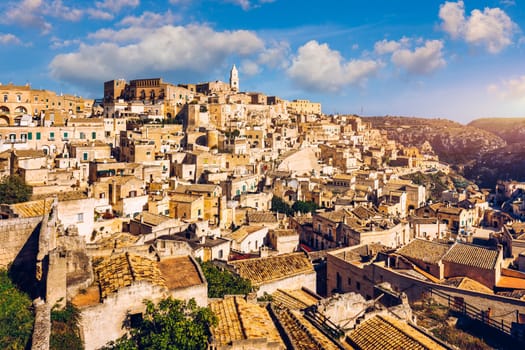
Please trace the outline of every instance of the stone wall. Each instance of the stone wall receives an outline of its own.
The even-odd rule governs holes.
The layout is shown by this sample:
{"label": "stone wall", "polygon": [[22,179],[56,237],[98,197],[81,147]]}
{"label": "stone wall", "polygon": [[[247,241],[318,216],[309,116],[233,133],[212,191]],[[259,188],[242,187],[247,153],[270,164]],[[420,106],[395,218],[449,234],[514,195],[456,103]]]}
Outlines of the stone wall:
{"label": "stone wall", "polygon": [[35,320],[34,329],[32,337],[32,341],[31,350],[48,350],[49,346],[51,330],[51,311],[49,305],[41,299],[35,299],[34,303],[35,311]]}
{"label": "stone wall", "polygon": [[[31,218],[19,218],[0,220],[0,242],[2,242],[0,246],[0,268],[7,268],[9,264],[13,263],[19,254],[21,253],[30,255],[32,253],[36,256],[38,249],[38,233],[39,225],[42,220],[41,216]],[[30,251],[21,252],[24,247],[29,248],[28,245],[37,250],[30,249]],[[30,239],[35,239],[37,242],[30,241]]]}

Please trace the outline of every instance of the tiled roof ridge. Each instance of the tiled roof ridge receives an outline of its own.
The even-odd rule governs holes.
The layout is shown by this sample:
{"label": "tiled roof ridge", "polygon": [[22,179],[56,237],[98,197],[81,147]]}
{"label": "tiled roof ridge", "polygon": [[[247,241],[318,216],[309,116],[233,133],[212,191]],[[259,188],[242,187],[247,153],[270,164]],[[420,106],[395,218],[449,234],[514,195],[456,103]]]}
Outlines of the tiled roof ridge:
{"label": "tiled roof ridge", "polygon": [[244,317],[240,317],[241,315],[239,307],[239,303],[238,298],[241,298],[238,296],[233,296],[233,302],[235,309],[235,311],[238,316],[240,327],[242,334],[242,339],[247,339],[247,331],[244,322]]}
{"label": "tiled roof ridge", "polygon": [[458,245],[459,245],[475,247],[489,250],[498,251],[499,251],[499,248],[496,246],[485,246],[477,244],[471,243],[459,242],[454,243]]}
{"label": "tiled roof ridge", "polygon": [[124,254],[126,259],[129,270],[133,281],[136,281],[136,274],[134,270],[134,268],[130,260],[130,256],[129,252],[126,251]]}
{"label": "tiled roof ridge", "polygon": [[307,327],[299,320],[295,314],[293,314],[289,308],[283,308],[276,310],[280,323],[282,323],[290,339],[293,344],[298,340],[300,334],[297,334],[297,332],[301,333],[306,336],[310,340],[308,341],[311,345],[315,345],[316,349],[322,349],[324,348]]}

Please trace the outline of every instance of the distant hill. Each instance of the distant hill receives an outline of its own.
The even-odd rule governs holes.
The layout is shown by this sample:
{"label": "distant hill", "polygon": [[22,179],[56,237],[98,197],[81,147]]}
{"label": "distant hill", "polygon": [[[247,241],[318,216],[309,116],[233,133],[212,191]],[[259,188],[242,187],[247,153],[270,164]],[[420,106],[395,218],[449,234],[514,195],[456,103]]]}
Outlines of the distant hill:
{"label": "distant hill", "polygon": [[470,126],[485,130],[499,136],[509,144],[517,143],[525,141],[525,118],[480,118],[482,119],[477,119],[469,123],[468,126]]}
{"label": "distant hill", "polygon": [[464,125],[447,119],[432,119],[412,117],[403,117],[388,116],[384,117],[362,117],[364,121],[371,122],[373,128],[379,129],[386,133],[389,139],[393,139],[405,146],[415,146],[420,147],[425,141],[429,142],[433,149],[440,159],[448,163],[461,166],[477,159],[486,153],[497,149],[506,146],[506,142],[502,138],[495,134],[483,129],[468,125]]}
{"label": "distant hill", "polygon": [[489,188],[493,188],[498,180],[513,180],[525,182],[525,142],[517,143],[485,153],[480,158],[464,167],[463,172],[464,176],[472,180],[481,187]]}

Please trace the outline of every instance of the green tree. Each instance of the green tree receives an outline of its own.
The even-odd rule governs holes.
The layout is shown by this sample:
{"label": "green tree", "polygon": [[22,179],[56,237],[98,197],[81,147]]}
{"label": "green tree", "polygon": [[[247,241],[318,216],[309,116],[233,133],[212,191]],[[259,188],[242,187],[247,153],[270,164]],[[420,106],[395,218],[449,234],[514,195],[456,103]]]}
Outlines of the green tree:
{"label": "green tree", "polygon": [[31,300],[26,294],[18,290],[9,277],[7,271],[1,269],[0,274],[0,348],[13,350],[18,349],[25,349],[32,334],[34,319]]}
{"label": "green tree", "polygon": [[273,196],[272,198],[271,205],[271,210],[274,212],[283,213],[287,215],[293,215],[294,212],[290,205],[286,203],[283,199],[277,196]]}
{"label": "green tree", "polygon": [[298,212],[305,213],[312,212],[310,213],[316,212],[314,211],[318,209],[316,202],[306,201],[297,201],[292,205],[292,209],[295,213]]}
{"label": "green tree", "polygon": [[83,344],[80,335],[80,331],[78,325],[80,317],[80,312],[72,303],[67,303],[65,308],[62,310],[58,310],[55,306],[51,311],[51,326],[50,349],[53,350],[83,350]]}
{"label": "green tree", "polygon": [[201,268],[208,284],[208,297],[213,298],[221,298],[226,295],[247,294],[252,291],[252,286],[250,281],[239,276],[227,270],[221,270],[211,262],[201,262]]}
{"label": "green tree", "polygon": [[23,179],[17,175],[13,175],[9,176],[4,176],[0,181],[0,203],[11,204],[23,202],[28,201],[32,193],[32,187],[25,184]]}
{"label": "green tree", "polygon": [[207,348],[207,344],[210,333],[209,328],[217,324],[217,318],[209,308],[199,307],[193,298],[187,302],[170,298],[161,300],[158,305],[148,300],[144,301],[146,308],[145,312],[141,319],[133,321],[130,314],[126,319],[125,327],[130,333],[109,344],[103,349],[119,349],[123,350],[140,349],[155,349],[159,350],[176,349],[203,350]]}

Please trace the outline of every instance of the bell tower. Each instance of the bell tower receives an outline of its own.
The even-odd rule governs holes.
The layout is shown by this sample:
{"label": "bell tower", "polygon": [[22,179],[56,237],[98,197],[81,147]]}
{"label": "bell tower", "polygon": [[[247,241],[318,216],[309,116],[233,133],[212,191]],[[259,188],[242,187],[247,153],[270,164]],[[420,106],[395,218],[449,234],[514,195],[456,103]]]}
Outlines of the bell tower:
{"label": "bell tower", "polygon": [[235,65],[236,64],[234,64],[230,72],[230,87],[232,91],[234,91],[238,92],[239,90],[239,82],[238,71]]}

